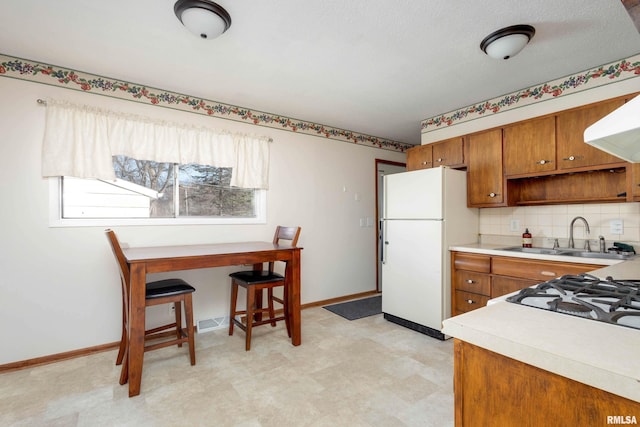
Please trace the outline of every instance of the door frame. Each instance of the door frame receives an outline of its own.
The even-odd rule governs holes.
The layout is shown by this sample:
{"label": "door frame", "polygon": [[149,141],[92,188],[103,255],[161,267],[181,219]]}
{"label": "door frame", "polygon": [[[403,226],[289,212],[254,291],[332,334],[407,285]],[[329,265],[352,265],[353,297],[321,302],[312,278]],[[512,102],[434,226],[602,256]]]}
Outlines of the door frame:
{"label": "door frame", "polygon": [[376,238],[375,240],[376,244],[376,252],[375,250],[376,258],[375,264],[376,272],[376,291],[380,293],[381,291],[380,253],[379,248],[380,248],[381,230],[381,221],[379,209],[382,195],[381,194],[381,188],[379,188],[379,167],[382,165],[392,165],[406,168],[406,163],[387,160],[379,159],[375,158],[375,168],[374,172],[375,176],[375,198]]}

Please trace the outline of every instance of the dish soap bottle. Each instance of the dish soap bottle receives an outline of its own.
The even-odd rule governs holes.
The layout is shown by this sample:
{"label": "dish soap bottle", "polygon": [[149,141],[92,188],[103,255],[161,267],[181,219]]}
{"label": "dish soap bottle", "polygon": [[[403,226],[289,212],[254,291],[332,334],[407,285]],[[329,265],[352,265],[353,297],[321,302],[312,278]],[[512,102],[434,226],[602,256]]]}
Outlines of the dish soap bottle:
{"label": "dish soap bottle", "polygon": [[533,247],[532,246],[532,236],[527,227],[525,231],[522,235],[522,247],[529,248]]}

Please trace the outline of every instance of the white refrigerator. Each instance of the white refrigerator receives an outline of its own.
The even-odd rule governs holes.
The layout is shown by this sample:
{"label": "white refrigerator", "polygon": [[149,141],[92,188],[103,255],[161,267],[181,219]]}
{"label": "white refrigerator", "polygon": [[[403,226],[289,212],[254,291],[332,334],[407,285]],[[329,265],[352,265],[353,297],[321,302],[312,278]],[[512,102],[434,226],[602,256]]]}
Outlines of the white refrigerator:
{"label": "white refrigerator", "polygon": [[450,255],[448,249],[450,245],[474,243],[478,241],[478,209],[466,208],[466,172],[442,167],[388,175],[384,177],[384,196],[382,230],[382,309],[385,319],[439,339],[448,338],[441,332],[443,320],[451,316],[451,292]]}

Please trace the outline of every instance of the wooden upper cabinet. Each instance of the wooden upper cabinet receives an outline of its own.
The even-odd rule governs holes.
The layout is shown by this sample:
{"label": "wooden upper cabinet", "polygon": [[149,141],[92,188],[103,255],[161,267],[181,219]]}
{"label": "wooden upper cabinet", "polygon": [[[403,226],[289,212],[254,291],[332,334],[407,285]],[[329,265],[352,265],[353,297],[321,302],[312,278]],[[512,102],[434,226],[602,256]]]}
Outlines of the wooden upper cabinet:
{"label": "wooden upper cabinet", "polygon": [[557,115],[557,147],[558,169],[567,169],[623,162],[625,161],[621,159],[589,145],[584,142],[584,132],[586,128],[624,104],[624,99],[602,102],[586,107],[563,112]]}
{"label": "wooden upper cabinet", "polygon": [[640,201],[640,163],[633,163],[631,166],[631,172],[629,180],[629,185],[631,188],[631,195],[634,201]]}
{"label": "wooden upper cabinet", "polygon": [[519,175],[527,175],[556,170],[556,151],[555,116],[550,116],[537,119],[527,120],[504,128],[504,143],[503,141],[505,176]]}
{"label": "wooden upper cabinet", "polygon": [[432,156],[433,162],[433,167],[437,167],[442,165],[449,166],[464,166],[464,142],[463,137],[457,137],[431,144],[433,148]]}
{"label": "wooden upper cabinet", "polygon": [[504,192],[504,183],[502,165],[502,129],[498,128],[485,132],[475,134],[468,136],[467,152],[468,156],[467,181],[467,198],[469,207],[482,207],[505,206],[506,200]]}
{"label": "wooden upper cabinet", "polygon": [[433,167],[432,158],[432,145],[422,145],[414,147],[407,150],[406,163],[407,171],[417,170],[429,168]]}

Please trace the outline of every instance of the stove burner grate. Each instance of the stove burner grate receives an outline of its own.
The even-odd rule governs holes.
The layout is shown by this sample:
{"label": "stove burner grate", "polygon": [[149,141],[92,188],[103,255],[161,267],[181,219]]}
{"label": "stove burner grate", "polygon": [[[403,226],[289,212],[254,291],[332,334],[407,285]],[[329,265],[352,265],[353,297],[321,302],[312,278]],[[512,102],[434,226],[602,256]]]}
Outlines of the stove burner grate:
{"label": "stove burner grate", "polygon": [[551,301],[547,302],[551,310],[554,311],[568,314],[587,318],[591,318],[592,309],[588,307],[577,302],[564,301],[558,298]]}
{"label": "stove burner grate", "polygon": [[603,280],[591,275],[585,274],[581,275],[566,275],[522,290],[516,294],[506,298],[508,302],[524,305],[531,307],[562,313],[622,326],[640,329],[640,280],[615,280],[610,277]]}

